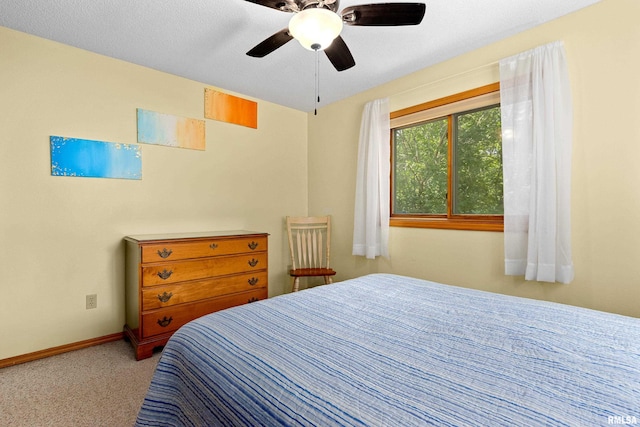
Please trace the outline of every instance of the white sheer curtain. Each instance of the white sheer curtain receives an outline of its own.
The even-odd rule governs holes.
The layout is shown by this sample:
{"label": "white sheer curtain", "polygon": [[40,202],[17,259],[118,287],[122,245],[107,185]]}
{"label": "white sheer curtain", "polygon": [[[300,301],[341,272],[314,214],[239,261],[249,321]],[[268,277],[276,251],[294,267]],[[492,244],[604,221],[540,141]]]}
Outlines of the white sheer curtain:
{"label": "white sheer curtain", "polygon": [[570,210],[571,148],[572,140],[572,104],[563,42],[554,42],[502,60],[500,66],[504,184],[504,219],[505,275],[524,275],[526,280],[569,283],[573,280],[574,274],[571,251]]}
{"label": "white sheer curtain", "polygon": [[358,153],[353,242],[353,255],[364,256],[370,260],[380,255],[388,258],[389,210],[390,144],[389,140],[390,136],[389,102],[386,98],[372,101],[366,104],[362,116]]}

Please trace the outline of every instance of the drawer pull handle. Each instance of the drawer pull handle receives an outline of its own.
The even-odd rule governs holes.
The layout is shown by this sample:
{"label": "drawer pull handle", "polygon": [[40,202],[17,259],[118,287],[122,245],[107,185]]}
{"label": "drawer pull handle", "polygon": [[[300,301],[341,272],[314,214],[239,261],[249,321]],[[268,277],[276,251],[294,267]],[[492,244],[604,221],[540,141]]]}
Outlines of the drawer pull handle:
{"label": "drawer pull handle", "polygon": [[208,246],[212,249],[216,249],[218,248],[218,244],[214,243],[213,243]]}
{"label": "drawer pull handle", "polygon": [[250,298],[248,301],[248,303],[252,303],[260,300],[258,299],[260,298],[254,297]]}
{"label": "drawer pull handle", "polygon": [[258,246],[259,244],[253,241],[252,242],[248,244],[248,246],[251,250],[255,250]]}
{"label": "drawer pull handle", "polygon": [[163,319],[158,319],[157,323],[162,327],[166,327],[172,322],[173,318],[172,317],[166,318],[168,317],[164,316]]}
{"label": "drawer pull handle", "polygon": [[255,267],[258,263],[259,261],[253,258],[252,259],[248,261],[248,263],[251,267]]}
{"label": "drawer pull handle", "polygon": [[169,249],[168,251],[165,247],[162,251],[158,250],[157,252],[160,257],[164,259],[168,257],[172,254],[173,251]]}
{"label": "drawer pull handle", "polygon": [[157,273],[157,274],[161,279],[165,280],[169,278],[172,274],[173,272],[172,270],[166,271],[168,270],[164,269],[162,271]]}
{"label": "drawer pull handle", "polygon": [[248,283],[252,286],[255,286],[259,281],[259,279],[254,277],[250,278],[252,279],[248,279]]}
{"label": "drawer pull handle", "polygon": [[158,298],[161,302],[165,303],[169,301],[173,295],[172,292],[167,293],[166,291],[162,294],[158,294]]}

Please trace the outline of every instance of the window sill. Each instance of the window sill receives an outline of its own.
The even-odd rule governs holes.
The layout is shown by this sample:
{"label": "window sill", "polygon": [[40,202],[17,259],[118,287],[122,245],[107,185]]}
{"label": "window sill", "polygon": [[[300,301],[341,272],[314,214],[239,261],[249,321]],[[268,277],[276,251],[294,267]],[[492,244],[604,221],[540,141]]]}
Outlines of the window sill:
{"label": "window sill", "polygon": [[499,220],[479,219],[454,219],[442,218],[392,217],[389,222],[390,226],[395,227],[423,228],[442,229],[470,230],[481,231],[491,231],[504,232],[504,226],[502,216]]}

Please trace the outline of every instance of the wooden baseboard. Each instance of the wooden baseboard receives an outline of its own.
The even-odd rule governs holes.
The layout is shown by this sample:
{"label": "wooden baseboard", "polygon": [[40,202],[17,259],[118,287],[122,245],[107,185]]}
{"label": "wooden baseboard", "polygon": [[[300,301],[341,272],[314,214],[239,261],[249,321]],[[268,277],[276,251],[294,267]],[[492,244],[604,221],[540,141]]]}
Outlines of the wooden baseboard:
{"label": "wooden baseboard", "polygon": [[78,342],[42,350],[35,352],[0,360],[0,369],[6,367],[28,362],[56,355],[93,346],[107,343],[123,339],[123,332],[90,339]]}

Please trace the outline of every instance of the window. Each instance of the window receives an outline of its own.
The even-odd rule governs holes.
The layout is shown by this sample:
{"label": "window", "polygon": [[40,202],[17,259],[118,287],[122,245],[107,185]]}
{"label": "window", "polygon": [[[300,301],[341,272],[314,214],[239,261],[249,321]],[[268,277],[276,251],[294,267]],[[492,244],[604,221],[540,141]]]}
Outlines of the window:
{"label": "window", "polygon": [[503,231],[503,195],[500,110],[499,101],[499,84],[497,83],[407,109],[391,113],[392,174],[391,179],[391,225],[396,226]]}

